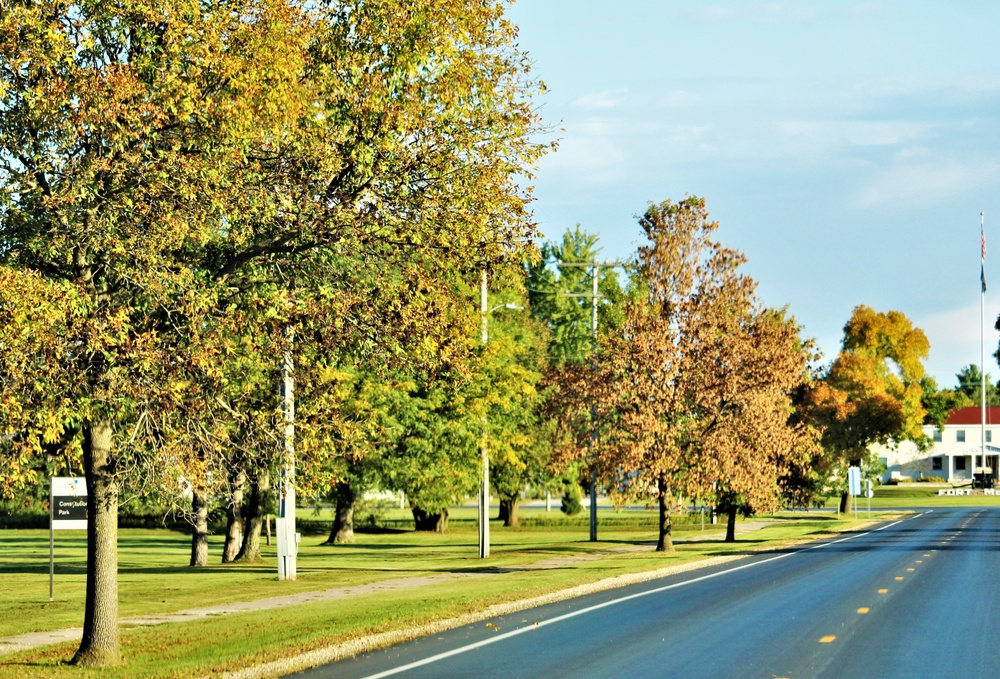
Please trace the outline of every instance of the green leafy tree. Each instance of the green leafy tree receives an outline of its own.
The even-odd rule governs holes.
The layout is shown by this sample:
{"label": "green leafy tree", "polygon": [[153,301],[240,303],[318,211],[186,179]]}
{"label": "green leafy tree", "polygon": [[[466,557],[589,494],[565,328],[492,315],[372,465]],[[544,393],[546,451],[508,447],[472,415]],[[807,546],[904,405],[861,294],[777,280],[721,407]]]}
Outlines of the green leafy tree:
{"label": "green leafy tree", "polygon": [[[957,386],[955,391],[966,396],[970,405],[980,405],[982,401],[982,385],[983,375],[979,365],[969,364],[961,369],[956,375]],[[997,386],[992,380],[991,376],[987,373],[985,377],[986,385],[986,406],[995,406],[1000,405],[1000,392],[998,392]]]}
{"label": "green leafy tree", "polygon": [[[574,229],[565,231],[560,241],[549,241],[542,246],[540,259],[528,266],[527,283],[529,304],[532,318],[545,325],[549,330],[548,367],[541,388],[543,395],[541,426],[548,428],[550,440],[556,441],[556,450],[573,451],[573,455],[559,454],[553,459],[553,468],[561,474],[582,474],[592,477],[592,470],[582,464],[567,464],[576,453],[575,443],[592,434],[595,427],[589,418],[565,418],[564,384],[580,376],[581,366],[589,366],[594,355],[593,310],[596,303],[598,328],[601,335],[616,333],[622,326],[625,293],[620,285],[618,269],[612,266],[597,267],[598,299],[592,299],[594,268],[587,266],[559,266],[559,264],[586,265],[601,262],[597,235],[586,232],[578,224]],[[563,494],[565,486],[557,476],[550,480],[551,487]]]}
{"label": "green leafy tree", "polygon": [[[598,237],[581,229],[579,225],[575,229],[566,231],[561,241],[543,243],[540,258],[529,265],[526,283],[531,316],[550,328],[550,336],[548,353],[554,370],[567,362],[585,364],[592,354],[592,299],[583,296],[573,297],[568,295],[589,295],[593,290],[590,267],[558,267],[559,263],[585,264],[599,261]],[[621,327],[623,315],[621,304],[624,294],[619,282],[618,273],[614,267],[601,267],[599,271],[598,328],[607,331]]]}
{"label": "green leafy tree", "polygon": [[[551,448],[545,421],[541,416],[542,395],[538,388],[547,364],[547,328],[524,311],[511,310],[502,312],[498,311],[489,321],[489,343],[484,349],[475,385],[487,423],[485,444],[489,454],[491,484],[500,501],[500,518],[508,528],[519,526],[518,508],[521,495],[527,486],[545,486],[550,480]],[[493,297],[498,300],[513,300],[505,303],[523,305],[524,301],[514,290],[502,291]]]}
{"label": "green leafy tree", "polygon": [[392,451],[386,455],[385,476],[392,488],[403,491],[409,500],[417,530],[445,532],[448,522],[448,508],[476,491],[480,461],[478,447],[481,425],[467,407],[467,394],[463,392],[461,382],[454,380],[429,380],[421,376],[416,379],[395,384],[391,406],[395,422]]}
{"label": "green leafy tree", "polygon": [[[951,413],[957,409],[972,406],[978,403],[962,390],[958,389],[940,389],[932,377],[926,375],[920,380],[923,393],[922,404],[926,412],[924,424],[932,424],[942,429]],[[978,396],[981,390],[977,388],[974,393]]]}
{"label": "green leafy tree", "polygon": [[[148,413],[178,413],[191,399],[178,385],[210,389],[174,358],[208,349],[190,337],[191,330],[216,325],[216,309],[257,304],[268,329],[293,325],[302,305],[336,300],[333,309],[362,311],[338,322],[377,336],[402,314],[397,306],[365,303],[370,289],[350,290],[348,270],[382,268],[385,252],[436,252],[440,261],[462,261],[469,248],[482,248],[485,261],[496,261],[532,231],[521,182],[545,148],[531,139],[539,124],[530,96],[539,89],[514,41],[516,29],[503,19],[504,3],[452,0],[414,5],[393,0],[346,0],[318,5],[277,0],[243,0],[205,4],[168,0],[105,3],[40,1],[6,4],[0,16],[0,303],[3,312],[0,430],[23,433],[16,450],[3,459],[10,488],[25,482],[42,442],[77,430],[89,492],[88,579],[83,639],[73,662],[97,666],[118,663],[116,515],[120,488],[129,471],[165,461],[163,441],[195,442],[169,433],[179,419],[164,418],[164,428],[146,426]],[[28,294],[39,312],[23,315],[19,299]],[[34,346],[41,352],[29,360],[19,351]],[[265,333],[265,328],[251,325],[240,332]]]}

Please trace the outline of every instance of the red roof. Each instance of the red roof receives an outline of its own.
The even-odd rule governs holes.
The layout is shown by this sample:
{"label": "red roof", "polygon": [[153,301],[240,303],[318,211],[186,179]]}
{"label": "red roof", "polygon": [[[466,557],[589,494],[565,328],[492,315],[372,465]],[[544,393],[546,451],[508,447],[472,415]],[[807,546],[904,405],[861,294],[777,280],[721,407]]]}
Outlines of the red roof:
{"label": "red roof", "polygon": [[[981,425],[981,406],[974,406],[957,409],[952,412],[946,423],[948,425]],[[991,406],[987,407],[986,420],[986,424],[1000,424],[1000,406]]]}

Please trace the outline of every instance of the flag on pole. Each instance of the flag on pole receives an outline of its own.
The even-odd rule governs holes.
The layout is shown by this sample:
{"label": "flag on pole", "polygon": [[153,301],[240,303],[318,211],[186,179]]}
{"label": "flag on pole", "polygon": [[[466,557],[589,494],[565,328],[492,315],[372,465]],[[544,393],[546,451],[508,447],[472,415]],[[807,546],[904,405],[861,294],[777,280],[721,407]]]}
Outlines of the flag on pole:
{"label": "flag on pole", "polygon": [[986,248],[986,243],[984,227],[984,213],[981,213],[981,279],[982,293],[986,292],[985,270]]}

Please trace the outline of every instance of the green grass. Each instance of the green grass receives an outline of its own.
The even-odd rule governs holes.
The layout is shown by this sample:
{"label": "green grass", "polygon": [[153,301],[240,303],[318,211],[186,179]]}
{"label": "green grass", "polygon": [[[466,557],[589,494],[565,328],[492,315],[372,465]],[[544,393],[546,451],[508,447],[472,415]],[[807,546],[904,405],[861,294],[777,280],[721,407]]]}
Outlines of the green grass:
{"label": "green grass", "polygon": [[[872,509],[895,508],[930,507],[1000,506],[1000,496],[938,496],[939,487],[930,487],[921,483],[905,483],[892,486],[881,486],[875,489],[875,494],[871,501]],[[868,500],[863,497],[856,497],[855,502],[859,510],[867,510]],[[832,497],[827,499],[824,505],[827,508],[836,508],[839,504],[839,497]]]}
{"label": "green grass", "polygon": [[[442,535],[408,531],[359,535],[355,546],[321,546],[324,536],[303,536],[296,582],[277,582],[273,548],[264,548],[265,564],[218,565],[222,539],[215,535],[209,540],[213,565],[200,569],[187,568],[189,537],[166,530],[122,530],[120,538],[120,604],[122,617],[171,612],[213,604],[368,583],[384,579],[444,573],[461,573],[536,562],[543,559],[605,551],[639,543],[646,549],[575,562],[556,569],[509,572],[476,578],[462,578],[405,590],[367,594],[341,600],[122,631],[125,666],[98,672],[65,666],[77,645],[70,643],[0,657],[0,676],[37,677],[197,677],[287,657],[371,633],[403,629],[485,608],[489,605],[534,596],[628,572],[646,571],[707,557],[778,545],[850,526],[851,520],[827,513],[795,512],[779,515],[775,524],[731,545],[715,540],[680,545],[672,555],[654,553],[655,512],[601,512],[600,542],[589,543],[586,515],[573,524],[535,525],[514,531],[492,523],[492,556],[488,561],[478,560],[476,524],[461,509],[452,516],[450,531]],[[48,532],[34,530],[0,531],[4,557],[0,570],[5,585],[0,591],[0,636],[77,626],[82,624],[85,568],[85,535],[70,531],[56,533],[55,601],[48,601]],[[678,525],[676,540],[701,533],[697,515],[691,523]],[[544,524],[544,512],[530,510],[523,516]],[[617,517],[623,525],[606,524]],[[304,520],[312,511],[299,510]]]}

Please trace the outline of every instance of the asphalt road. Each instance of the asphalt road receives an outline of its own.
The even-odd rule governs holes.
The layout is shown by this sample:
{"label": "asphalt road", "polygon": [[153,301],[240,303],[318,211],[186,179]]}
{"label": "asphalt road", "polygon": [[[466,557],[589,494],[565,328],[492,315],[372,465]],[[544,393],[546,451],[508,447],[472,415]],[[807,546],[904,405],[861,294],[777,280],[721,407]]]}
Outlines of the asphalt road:
{"label": "asphalt road", "polygon": [[1000,508],[949,508],[924,511],[904,520],[793,551],[757,555],[743,561],[524,611],[293,675],[310,679],[495,677],[500,678],[631,677],[833,678],[1000,677]]}

